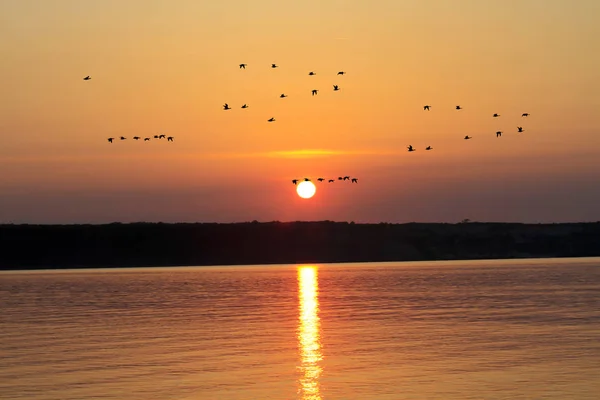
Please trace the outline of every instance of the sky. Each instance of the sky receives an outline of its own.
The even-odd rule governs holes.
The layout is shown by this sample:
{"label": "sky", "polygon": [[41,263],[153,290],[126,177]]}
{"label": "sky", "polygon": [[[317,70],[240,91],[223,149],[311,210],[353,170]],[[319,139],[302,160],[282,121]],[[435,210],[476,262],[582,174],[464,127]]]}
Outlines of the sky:
{"label": "sky", "polygon": [[[456,222],[466,219],[487,222],[571,222],[600,220],[600,27],[598,0],[372,0],[308,0],[292,2],[269,0],[230,0],[225,2],[136,0],[0,0],[0,223],[216,222],[322,220],[366,222]],[[318,183],[315,197],[301,200],[290,180],[341,176],[358,177],[358,184]],[[132,136],[150,137],[163,132],[175,140],[133,141]],[[108,144],[107,137],[128,137]],[[418,151],[406,152],[409,144]],[[227,102],[233,110],[222,110]]]}

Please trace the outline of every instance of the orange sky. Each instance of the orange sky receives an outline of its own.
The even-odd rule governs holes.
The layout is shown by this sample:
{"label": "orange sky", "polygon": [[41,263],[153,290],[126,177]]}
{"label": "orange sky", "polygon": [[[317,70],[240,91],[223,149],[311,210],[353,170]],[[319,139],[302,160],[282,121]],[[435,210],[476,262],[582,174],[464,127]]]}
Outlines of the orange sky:
{"label": "orange sky", "polygon": [[[8,0],[0,1],[0,135],[0,222],[54,223],[156,221],[340,220],[361,222],[458,221],[463,219],[524,222],[600,220],[600,52],[599,1],[540,0],[318,1],[287,2],[264,0],[219,2],[135,0],[78,1]],[[312,200],[299,199],[290,180],[294,178],[358,176],[359,185],[322,184]],[[164,133],[175,137],[175,141],[134,142],[131,137]],[[127,141],[108,144],[106,137],[128,136]],[[516,126],[524,126],[525,132],[517,135]],[[505,131],[501,139],[494,137],[497,130]],[[332,84],[338,84],[342,90],[333,93]],[[222,111],[225,101],[234,109]],[[406,153],[409,143],[418,151]]]}

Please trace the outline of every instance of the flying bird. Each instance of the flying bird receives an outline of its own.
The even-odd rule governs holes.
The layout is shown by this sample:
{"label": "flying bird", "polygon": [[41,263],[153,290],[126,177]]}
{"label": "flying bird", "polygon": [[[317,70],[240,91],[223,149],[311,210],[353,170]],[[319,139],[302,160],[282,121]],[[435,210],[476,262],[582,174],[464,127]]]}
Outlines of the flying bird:
{"label": "flying bird", "polygon": [[174,137],[170,136],[168,138],[167,136],[167,141],[169,141],[173,142]]}
{"label": "flying bird", "polygon": [[430,150],[434,149],[430,146],[428,146],[428,148],[427,146],[425,150]]}
{"label": "flying bird", "polygon": [[114,138],[110,137],[112,138],[108,138],[108,142],[111,143],[113,142]]}
{"label": "flying bird", "polygon": [[338,91],[339,89],[338,85],[333,85],[333,89],[334,91]]}
{"label": "flying bird", "polygon": [[268,122],[274,122],[275,121],[275,117],[274,119],[273,117],[269,119]]}
{"label": "flying bird", "polygon": [[292,182],[295,186],[298,182],[298,180],[297,179],[293,179]]}
{"label": "flying bird", "polygon": [[310,71],[308,75],[312,76],[315,75],[316,75],[316,73],[312,71],[311,72]]}
{"label": "flying bird", "polygon": [[425,105],[424,107],[424,111],[425,110],[429,111],[430,110],[430,106],[429,105]]}
{"label": "flying bird", "polygon": [[336,74],[338,75],[343,75],[347,72],[341,71]]}
{"label": "flying bird", "polygon": [[531,114],[527,113],[524,113],[523,112],[522,117],[527,117]]}
{"label": "flying bird", "polygon": [[271,68],[277,68],[278,66],[277,65],[273,63],[272,65],[271,63]]}
{"label": "flying bird", "polygon": [[415,150],[412,145],[408,145],[410,146],[407,146],[408,151],[410,152],[415,151]]}
{"label": "flying bird", "polygon": [[335,181],[333,179],[329,179],[328,182],[328,183],[332,183]]}
{"label": "flying bird", "polygon": [[466,140],[470,139],[473,137],[469,137],[468,135],[463,138]]}
{"label": "flying bird", "polygon": [[240,107],[243,109],[248,108],[247,104],[245,104]]}
{"label": "flying bird", "polygon": [[247,65],[248,64],[243,63],[241,64],[239,64],[239,68],[242,69],[242,68],[245,69]]}
{"label": "flying bird", "polygon": [[91,77],[89,76],[87,76],[82,79],[84,80],[91,80]]}
{"label": "flying bird", "polygon": [[224,111],[225,110],[229,110],[231,109],[228,104],[229,103],[225,103],[223,106]]}
{"label": "flying bird", "polygon": [[121,135],[120,140],[124,140],[127,138],[122,136]]}
{"label": "flying bird", "polygon": [[157,135],[152,136],[156,139],[157,139],[160,137]]}
{"label": "flying bird", "polygon": [[357,178],[352,178],[351,182],[353,183],[357,183]]}
{"label": "flying bird", "polygon": [[311,180],[308,178],[304,178],[304,181],[308,181],[307,182]]}
{"label": "flying bird", "polygon": [[318,92],[318,90],[313,89],[312,92],[312,96],[316,95]]}
{"label": "flying bird", "polygon": [[501,136],[503,132],[501,131],[497,131],[496,133],[496,137],[501,137]]}
{"label": "flying bird", "polygon": [[522,133],[523,132],[523,128],[521,127],[517,127],[519,133]]}
{"label": "flying bird", "polygon": [[460,110],[463,108],[459,105],[457,105],[456,108],[456,110]]}
{"label": "flying bird", "polygon": [[317,180],[320,182],[324,181],[324,178],[318,178]]}
{"label": "flying bird", "polygon": [[282,93],[279,97],[282,98],[284,98],[288,96]]}
{"label": "flying bird", "polygon": [[150,139],[151,138],[148,137],[144,138],[144,141],[150,141]]}
{"label": "flying bird", "polygon": [[499,117],[500,115],[495,113],[494,115],[493,113],[493,117]]}
{"label": "flying bird", "polygon": [[344,176],[343,180],[350,180],[350,177],[348,176]]}
{"label": "flying bird", "polygon": [[344,179],[340,176],[339,178],[338,176],[338,180],[342,180]]}
{"label": "flying bird", "polygon": [[134,140],[138,140],[141,138],[137,136],[134,136],[133,138]]}
{"label": "flying bird", "polygon": [[165,134],[161,134],[157,137],[159,137],[159,139],[165,138],[167,136]]}

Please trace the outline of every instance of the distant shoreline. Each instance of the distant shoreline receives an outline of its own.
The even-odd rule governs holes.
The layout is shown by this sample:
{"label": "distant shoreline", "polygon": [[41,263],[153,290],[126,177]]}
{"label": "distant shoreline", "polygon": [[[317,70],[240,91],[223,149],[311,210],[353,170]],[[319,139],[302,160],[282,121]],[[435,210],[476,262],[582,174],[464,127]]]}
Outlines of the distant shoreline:
{"label": "distant shoreline", "polygon": [[460,259],[446,260],[420,260],[408,261],[404,260],[396,261],[379,261],[329,262],[309,262],[282,264],[281,263],[261,264],[232,264],[210,265],[172,265],[168,266],[152,265],[146,266],[124,267],[117,266],[113,267],[82,267],[60,268],[50,268],[46,267],[23,269],[4,269],[0,268],[0,274],[21,273],[69,273],[78,271],[82,273],[89,272],[108,272],[114,270],[170,270],[197,269],[240,268],[252,270],[254,268],[265,268],[281,266],[321,266],[325,267],[330,266],[361,265],[376,266],[382,264],[391,264],[397,267],[401,267],[405,264],[410,264],[421,263],[428,266],[438,266],[436,264],[470,262],[479,262],[483,265],[488,266],[494,262],[500,262],[503,266],[522,263],[527,263],[527,260],[548,260],[549,262],[560,260],[575,260],[579,263],[589,259],[594,260],[595,263],[599,263],[600,256],[581,256],[579,257],[534,257],[494,259],[480,258],[464,260]]}
{"label": "distant shoreline", "polygon": [[600,222],[583,223],[530,224],[473,222],[453,224],[444,223],[364,224],[325,221],[311,222],[255,222],[222,224],[214,223],[118,223],[99,225],[0,225],[0,270],[16,270],[193,266],[250,265],[318,263],[429,261],[585,257],[600,256]]}

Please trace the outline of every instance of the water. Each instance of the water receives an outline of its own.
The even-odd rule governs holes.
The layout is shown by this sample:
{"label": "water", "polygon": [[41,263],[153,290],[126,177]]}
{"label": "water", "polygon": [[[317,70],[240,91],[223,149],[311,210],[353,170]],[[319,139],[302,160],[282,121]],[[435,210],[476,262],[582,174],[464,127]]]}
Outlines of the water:
{"label": "water", "polygon": [[600,259],[345,264],[308,266],[215,267],[0,273],[0,398],[36,400],[129,399],[430,399],[599,399],[600,387]]}

